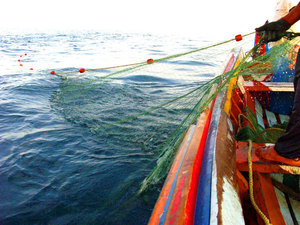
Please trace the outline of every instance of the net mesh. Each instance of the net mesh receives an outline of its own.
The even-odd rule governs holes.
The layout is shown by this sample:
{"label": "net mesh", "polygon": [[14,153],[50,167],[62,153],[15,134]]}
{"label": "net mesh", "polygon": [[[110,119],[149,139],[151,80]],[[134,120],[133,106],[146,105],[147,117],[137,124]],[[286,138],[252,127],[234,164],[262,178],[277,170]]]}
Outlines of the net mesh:
{"label": "net mesh", "polygon": [[[263,79],[276,70],[274,66],[279,57],[287,60],[289,69],[294,67],[296,48],[298,41],[287,41],[280,45],[274,47],[268,52],[252,59],[253,52],[258,51],[259,46],[252,49],[237,68],[227,73],[216,75],[215,55],[221,54],[219,48],[212,48],[233,41],[229,41],[176,55],[155,60],[150,65],[146,62],[115,68],[89,70],[83,75],[72,73],[58,74],[62,79],[59,90],[53,95],[52,100],[54,108],[62,113],[66,119],[89,129],[110,144],[110,148],[121,148],[132,149],[153,155],[155,160],[144,166],[153,169],[143,182],[141,186],[140,192],[147,190],[155,184],[161,183],[167,174],[177,150],[189,126],[195,122],[201,113],[220,91],[224,89],[232,77],[242,75],[249,79]],[[247,44],[252,41],[253,37],[249,36]],[[260,128],[258,132],[264,132]]]}

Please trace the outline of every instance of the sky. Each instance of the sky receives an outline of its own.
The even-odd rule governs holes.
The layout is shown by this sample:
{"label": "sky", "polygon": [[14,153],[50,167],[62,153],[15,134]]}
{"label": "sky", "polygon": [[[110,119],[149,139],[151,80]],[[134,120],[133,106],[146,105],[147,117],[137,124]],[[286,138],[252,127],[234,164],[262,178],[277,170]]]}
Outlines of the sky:
{"label": "sky", "polygon": [[188,35],[209,36],[221,36],[228,37],[229,35],[244,34],[252,32],[255,28],[264,24],[267,19],[272,19],[275,11],[277,0],[179,0],[79,0],[15,0],[6,0],[1,2],[0,29],[21,30],[25,31],[66,30],[70,29],[75,30],[91,29],[99,31],[113,31],[136,32]]}

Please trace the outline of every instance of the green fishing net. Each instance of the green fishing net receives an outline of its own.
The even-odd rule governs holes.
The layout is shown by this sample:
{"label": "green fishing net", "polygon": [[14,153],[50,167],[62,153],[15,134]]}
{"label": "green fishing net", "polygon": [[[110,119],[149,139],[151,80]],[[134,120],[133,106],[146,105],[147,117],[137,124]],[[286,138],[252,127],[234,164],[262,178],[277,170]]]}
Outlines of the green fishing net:
{"label": "green fishing net", "polygon": [[[266,109],[278,115],[281,113],[285,114],[285,120],[275,124],[270,124],[266,129],[263,124],[259,123],[258,118],[255,113],[247,105],[244,109],[243,113],[239,115],[239,123],[236,138],[239,141],[246,141],[250,139],[254,142],[261,143],[275,143],[279,137],[283,135],[287,126],[288,116],[291,112],[293,105],[294,93],[262,92],[254,92],[256,93],[251,93],[253,98],[257,98],[262,106]],[[296,59],[299,48],[298,44],[300,39],[295,39],[291,41],[285,41],[279,45],[275,45],[271,50],[262,55],[251,60],[244,65],[247,67],[237,74],[239,75],[243,75],[245,79],[262,81],[285,82],[293,82]],[[242,126],[242,121],[247,121],[248,126]],[[259,51],[258,47],[255,51]],[[275,115],[273,115],[275,120]]]}
{"label": "green fishing net", "polygon": [[[147,164],[152,170],[142,183],[140,192],[147,190],[154,185],[163,181],[169,170],[177,150],[189,126],[196,122],[201,113],[215,97],[219,93],[225,90],[232,77],[242,75],[247,79],[258,79],[269,75],[274,70],[272,66],[279,57],[288,59],[291,64],[294,60],[297,42],[286,42],[273,48],[268,52],[260,56],[253,58],[253,52],[258,51],[259,45],[252,49],[235,69],[225,74],[216,70],[215,60],[217,55],[224,54],[224,59],[229,58],[224,46],[221,50],[219,46],[227,44],[227,49],[243,45],[235,43],[231,40],[224,42],[155,60],[152,64],[145,62],[113,68],[91,69],[83,74],[73,73],[57,73],[61,78],[61,83],[59,88],[52,98],[53,107],[64,115],[66,119],[81,126],[85,127],[100,137],[102,141],[112,149],[133,149],[137,152],[154,155],[154,161]],[[244,43],[252,44],[254,36],[249,36]],[[258,129],[251,135],[256,136],[264,130]]]}
{"label": "green fishing net", "polygon": [[[285,122],[281,124],[277,124],[272,127],[268,128],[265,128],[259,124],[255,115],[247,105],[244,109],[244,114],[240,114],[239,117],[239,127],[236,136],[235,136],[238,141],[248,141],[249,139],[257,143],[275,143],[279,137],[283,135],[285,131],[287,124],[286,122]],[[245,120],[249,122],[249,126],[241,126],[241,120]]]}

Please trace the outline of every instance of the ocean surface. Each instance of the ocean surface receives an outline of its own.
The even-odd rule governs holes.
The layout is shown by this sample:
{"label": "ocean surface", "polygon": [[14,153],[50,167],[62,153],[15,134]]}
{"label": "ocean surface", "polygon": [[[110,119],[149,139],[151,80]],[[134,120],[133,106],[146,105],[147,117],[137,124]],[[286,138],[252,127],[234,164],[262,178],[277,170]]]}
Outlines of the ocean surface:
{"label": "ocean surface", "polygon": [[[95,87],[90,92],[87,98],[79,98],[71,105],[59,104],[55,101],[62,88],[63,78],[49,73],[53,70],[57,72],[76,71],[81,68],[92,69],[141,62],[151,58],[155,59],[208,46],[217,42],[200,38],[152,35],[148,34],[106,33],[92,31],[78,32],[68,32],[36,33],[0,33],[0,196],[0,224],[31,224],[99,224],[122,225],[147,224],[159,192],[161,184],[139,197],[137,193],[143,180],[155,166],[158,155],[152,154],[151,149],[146,151],[133,143],[126,145],[113,138],[92,131],[93,123],[100,123],[107,118],[118,121],[120,115],[134,109],[135,105],[143,106],[142,110],[177,96],[187,90],[202,84],[220,73],[234,44],[228,44],[199,52],[196,58],[173,59],[168,65],[176,66],[175,72],[170,71],[170,67],[162,66],[158,72],[153,72],[150,76],[141,72],[129,73],[118,80],[101,86],[101,92]],[[87,103],[90,104],[89,112],[83,112],[78,116],[68,112],[70,107],[75,108]],[[101,106],[101,115],[93,111],[96,104]],[[181,71],[185,75],[192,73],[196,76],[180,76]],[[183,66],[192,66],[192,69],[187,69]],[[97,75],[97,71],[91,75]],[[149,102],[144,104],[145,99]]]}

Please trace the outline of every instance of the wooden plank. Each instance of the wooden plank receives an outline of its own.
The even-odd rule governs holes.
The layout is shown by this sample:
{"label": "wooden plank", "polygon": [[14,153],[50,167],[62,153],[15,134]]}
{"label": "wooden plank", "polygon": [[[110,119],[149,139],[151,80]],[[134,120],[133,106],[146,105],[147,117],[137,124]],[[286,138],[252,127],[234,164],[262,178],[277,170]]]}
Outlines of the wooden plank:
{"label": "wooden plank", "polygon": [[256,203],[261,210],[269,219],[272,225],[285,225],[285,223],[283,217],[281,213],[280,206],[278,202],[276,194],[270,176],[270,174],[266,174],[254,173],[254,182],[253,186],[255,199]]}
{"label": "wooden plank", "polygon": [[279,182],[274,179],[272,179],[273,185],[280,190],[285,193],[289,195],[290,196],[291,196],[299,201],[300,201],[300,193],[296,192],[291,188]]}
{"label": "wooden plank", "polygon": [[294,92],[294,87],[292,82],[262,82],[252,81],[248,81],[244,83],[244,88],[249,91],[268,91],[285,92]]}
{"label": "wooden plank", "polygon": [[249,92],[247,91],[244,96],[244,100],[247,107],[248,106],[255,115],[255,103],[253,95]]}
{"label": "wooden plank", "polygon": [[[210,219],[210,224],[244,224],[243,212],[238,189],[238,185],[236,175],[235,177],[236,169],[235,155],[236,149],[236,140],[234,139],[232,126],[231,122],[223,110],[219,121],[216,143],[216,150],[213,169],[214,173],[214,177],[212,180],[212,191]],[[222,105],[226,100],[224,97]]]}

